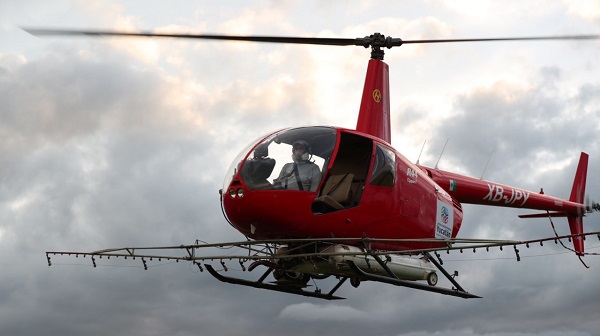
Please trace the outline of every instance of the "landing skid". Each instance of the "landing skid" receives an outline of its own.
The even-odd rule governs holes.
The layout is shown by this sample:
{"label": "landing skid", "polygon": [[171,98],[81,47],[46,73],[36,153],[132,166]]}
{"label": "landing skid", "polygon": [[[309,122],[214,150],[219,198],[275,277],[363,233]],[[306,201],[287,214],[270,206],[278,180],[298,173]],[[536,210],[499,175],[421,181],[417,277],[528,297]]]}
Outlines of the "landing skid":
{"label": "landing skid", "polygon": [[[480,298],[482,297],[466,292],[446,270],[434,259],[427,252],[426,255],[430,260],[449,281],[454,285],[453,289],[432,286],[412,281],[399,279],[393,274],[378,255],[372,255],[375,259],[387,272],[390,276],[383,276],[364,272],[351,260],[346,261],[351,270],[355,273],[356,277],[352,277],[364,281],[374,281],[404,287],[464,298]],[[305,290],[305,286],[294,283],[267,283],[263,281],[273,272],[274,268],[267,266],[268,268],[259,279],[255,281],[225,276],[218,272],[209,264],[205,264],[207,271],[214,277],[220,281],[227,283],[275,291],[328,300],[338,300],[346,298],[333,295],[350,277],[340,277],[338,282],[328,293],[324,293],[318,288],[313,291]]]}
{"label": "landing skid", "polygon": [[227,283],[252,287],[299,295],[309,297],[311,297],[329,300],[336,300],[345,299],[345,298],[332,295],[349,278],[345,277],[341,278],[336,286],[326,294],[322,293],[320,289],[313,291],[307,291],[296,285],[287,285],[267,283],[263,282],[266,278],[274,269],[270,268],[263,274],[259,280],[253,281],[243,279],[224,276],[218,272],[209,264],[205,264],[205,267],[212,276],[221,281]]}

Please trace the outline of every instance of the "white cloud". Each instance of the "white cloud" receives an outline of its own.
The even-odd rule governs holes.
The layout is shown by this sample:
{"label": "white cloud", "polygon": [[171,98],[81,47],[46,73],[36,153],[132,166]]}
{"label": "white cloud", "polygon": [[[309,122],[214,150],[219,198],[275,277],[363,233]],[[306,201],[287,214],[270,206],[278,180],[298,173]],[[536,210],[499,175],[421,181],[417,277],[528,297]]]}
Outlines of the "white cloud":
{"label": "white cloud", "polygon": [[593,22],[597,22],[600,18],[600,5],[597,1],[591,0],[578,0],[574,1],[564,1],[564,5],[568,8],[568,13],[579,16],[585,19]]}

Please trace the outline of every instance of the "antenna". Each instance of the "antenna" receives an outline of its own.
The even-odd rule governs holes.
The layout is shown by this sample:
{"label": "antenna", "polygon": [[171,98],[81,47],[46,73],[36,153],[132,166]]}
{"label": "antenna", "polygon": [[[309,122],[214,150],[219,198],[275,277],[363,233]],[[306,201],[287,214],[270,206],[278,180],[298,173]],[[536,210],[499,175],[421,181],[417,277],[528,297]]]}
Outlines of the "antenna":
{"label": "antenna", "polygon": [[445,150],[447,144],[449,140],[449,138],[447,138],[446,143],[445,143],[441,153],[440,154],[440,155],[436,163],[435,168],[436,170],[438,167],[438,165],[441,158]]}
{"label": "antenna", "polygon": [[418,158],[416,162],[417,166],[420,162],[420,158],[422,153],[427,140],[428,139],[425,139],[420,152]]}
{"label": "antenna", "polygon": [[492,156],[493,156],[495,150],[492,150],[489,157],[488,158],[488,159],[481,175],[480,179],[483,180],[484,175],[490,161]]}

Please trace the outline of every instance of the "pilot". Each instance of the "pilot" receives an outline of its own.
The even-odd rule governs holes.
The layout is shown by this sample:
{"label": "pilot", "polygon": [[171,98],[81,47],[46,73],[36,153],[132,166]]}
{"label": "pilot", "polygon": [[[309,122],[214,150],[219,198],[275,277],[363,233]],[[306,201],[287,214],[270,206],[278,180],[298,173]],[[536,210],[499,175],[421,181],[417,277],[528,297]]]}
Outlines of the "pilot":
{"label": "pilot", "polygon": [[292,158],[293,162],[284,165],[278,177],[274,182],[284,189],[307,191],[316,191],[322,176],[320,169],[313,161],[310,161],[311,156],[310,149],[310,145],[305,140],[298,140],[293,143],[292,152]]}

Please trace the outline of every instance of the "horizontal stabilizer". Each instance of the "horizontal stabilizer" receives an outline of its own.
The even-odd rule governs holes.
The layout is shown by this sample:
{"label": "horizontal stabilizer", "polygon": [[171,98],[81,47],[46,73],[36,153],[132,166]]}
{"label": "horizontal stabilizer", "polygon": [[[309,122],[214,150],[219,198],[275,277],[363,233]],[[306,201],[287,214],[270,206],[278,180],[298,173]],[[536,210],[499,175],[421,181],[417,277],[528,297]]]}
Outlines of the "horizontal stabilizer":
{"label": "horizontal stabilizer", "polygon": [[526,214],[522,215],[518,215],[519,218],[539,218],[558,217],[567,217],[567,213],[565,212],[543,212],[545,213]]}

